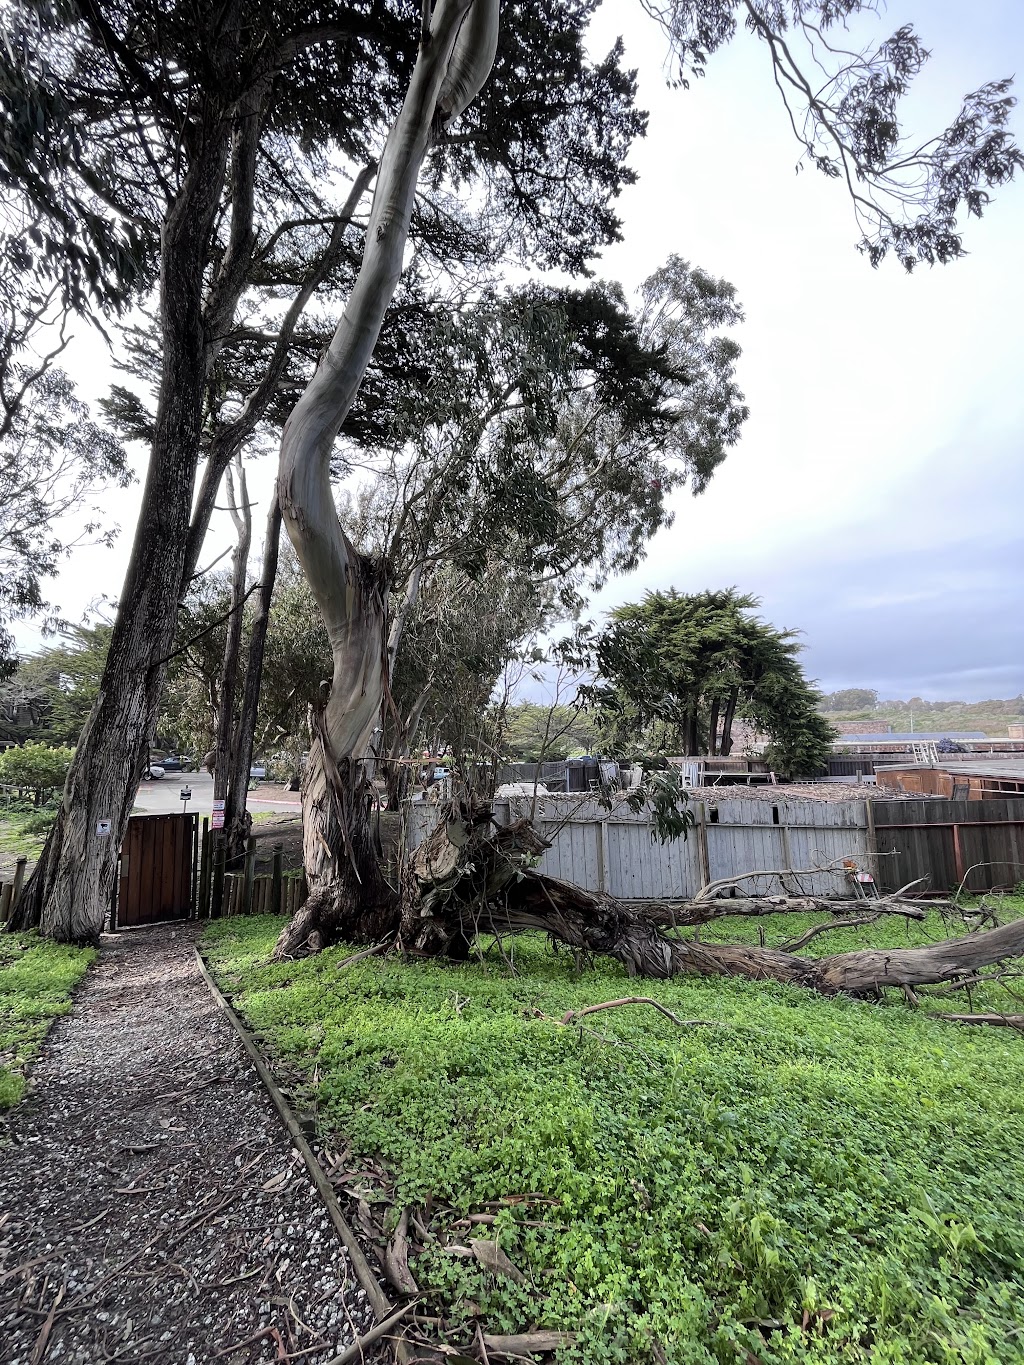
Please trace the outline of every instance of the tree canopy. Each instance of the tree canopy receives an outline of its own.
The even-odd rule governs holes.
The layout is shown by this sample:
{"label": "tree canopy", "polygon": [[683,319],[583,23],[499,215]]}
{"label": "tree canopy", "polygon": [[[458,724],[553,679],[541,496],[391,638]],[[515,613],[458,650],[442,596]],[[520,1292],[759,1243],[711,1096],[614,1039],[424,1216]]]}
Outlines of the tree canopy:
{"label": "tree canopy", "polygon": [[737,718],[767,738],[766,761],[788,776],[814,775],[820,769],[835,732],[818,711],[820,696],[805,679],[797,658],[800,650],[794,631],[777,629],[752,614],[759,599],[732,589],[685,594],[672,591],[648,593],[642,602],[613,609],[608,624],[589,642],[598,678],[582,690],[611,743],[627,752],[663,752],[696,755],[730,754]]}
{"label": "tree canopy", "polygon": [[133,478],[124,449],[109,431],[91,419],[87,405],[76,398],[73,384],[62,370],[53,368],[31,376],[28,364],[12,360],[9,374],[23,376],[26,382],[16,404],[9,409],[9,421],[0,424],[0,673],[14,666],[5,621],[42,612],[47,608],[42,580],[58,571],[61,560],[73,546],[91,540],[110,541],[115,533],[105,522],[96,498],[110,484],[126,486]]}

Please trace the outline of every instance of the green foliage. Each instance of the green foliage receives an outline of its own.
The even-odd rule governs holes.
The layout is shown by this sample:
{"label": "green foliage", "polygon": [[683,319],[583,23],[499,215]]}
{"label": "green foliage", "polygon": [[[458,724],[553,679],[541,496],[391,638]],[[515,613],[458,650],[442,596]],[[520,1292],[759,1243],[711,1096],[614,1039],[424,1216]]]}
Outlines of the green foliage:
{"label": "green foliage", "polygon": [[822,709],[827,712],[864,711],[874,710],[878,703],[878,692],[872,689],[852,687],[827,694],[822,698]]}
{"label": "green foliage", "polygon": [[12,747],[0,752],[0,784],[30,789],[34,792],[37,804],[55,790],[63,787],[74,753],[74,749],[64,746],[52,747],[36,742],[31,741]]}
{"label": "green foliage", "polygon": [[591,718],[575,707],[564,705],[544,706],[525,701],[505,708],[502,736],[503,750],[512,760],[527,762],[554,761],[582,752],[593,752],[597,737],[596,728]]}
{"label": "green foliage", "polygon": [[13,737],[28,721],[28,736],[41,741],[73,744],[77,742],[98,694],[112,629],[108,623],[101,622],[90,626],[66,626],[61,632],[58,643],[47,646],[22,660],[14,677],[5,690],[4,708],[21,726],[10,725],[9,732]]}
{"label": "green foliage", "polygon": [[[74,546],[89,542],[111,543],[115,533],[103,526],[102,511],[94,501],[108,485],[126,486],[133,479],[124,449],[108,431],[90,419],[88,406],[75,397],[75,386],[64,372],[56,368],[39,374],[27,358],[24,364],[6,356],[4,317],[0,310],[0,633],[8,620],[42,613],[49,608],[43,597],[42,579],[58,573],[62,560]],[[0,655],[7,653],[0,642]]]}
{"label": "green foliage", "polygon": [[41,939],[34,933],[0,934],[0,1111],[16,1104],[24,1092],[26,1068],[39,1050],[53,1020],[70,1009],[72,991],[96,956],[95,950],[76,948]]}
{"label": "green foliage", "polygon": [[[683,1018],[713,1022],[681,1028],[643,1006],[614,1009],[565,1028],[556,1022],[567,1011],[636,992],[619,966],[602,961],[580,974],[569,956],[530,936],[513,943],[514,977],[496,956],[467,964],[371,959],[337,970],[344,946],[300,962],[269,962],[280,920],[235,919],[210,925],[203,942],[220,981],[275,1052],[277,1063],[313,1095],[322,1131],[343,1134],[356,1156],[375,1153],[394,1173],[396,1205],[433,1203],[432,1231],[460,1244],[471,1235],[452,1226],[464,1214],[499,1210],[492,1231],[527,1283],[515,1286],[430,1241],[412,1264],[421,1288],[471,1337],[475,1315],[494,1333],[556,1327],[580,1334],[560,1355],[567,1365],[664,1361],[671,1365],[875,1365],[1019,1365],[1024,1359],[1024,1232],[1019,1214],[1024,1165],[1024,1051],[1012,1031],[957,1028],[908,1009],[900,996],[879,1004],[818,997],[782,984],[691,978],[643,983],[643,990]],[[919,926],[895,921],[820,936],[813,951],[926,943],[946,932],[936,915]],[[704,926],[703,937],[781,942],[820,917],[785,915],[743,925]],[[536,1202],[501,1203],[529,1193]]]}
{"label": "green foliage", "polygon": [[770,740],[765,757],[779,771],[789,776],[814,775],[822,766],[835,732],[819,711],[820,697],[805,679],[797,658],[800,649],[793,631],[776,629],[751,614],[759,600],[731,589],[683,595],[673,590],[648,593],[642,602],[615,608],[605,629],[590,639],[582,632],[578,638],[595,662],[600,680],[580,692],[595,709],[611,746],[632,753],[639,747],[679,754],[728,754],[732,746],[732,723],[737,716]]}

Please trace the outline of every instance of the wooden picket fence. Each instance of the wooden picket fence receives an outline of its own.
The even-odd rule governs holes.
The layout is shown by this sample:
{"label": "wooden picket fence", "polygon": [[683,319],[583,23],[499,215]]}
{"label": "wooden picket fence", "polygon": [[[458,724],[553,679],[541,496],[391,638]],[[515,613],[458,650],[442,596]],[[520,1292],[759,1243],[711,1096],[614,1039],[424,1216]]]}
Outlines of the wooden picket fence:
{"label": "wooden picket fence", "polygon": [[305,876],[283,876],[278,884],[273,874],[253,876],[248,887],[245,871],[225,874],[221,916],[226,917],[245,914],[259,915],[266,914],[278,914],[292,916],[304,902],[308,893]]}
{"label": "wooden picket fence", "polygon": [[292,916],[306,900],[308,891],[305,875],[284,874],[282,846],[276,844],[272,851],[272,872],[256,876],[256,838],[250,835],[241,867],[228,867],[223,840],[209,826],[208,820],[204,818],[199,843],[198,892],[196,900],[196,913],[198,918],[215,918],[248,914],[278,914]]}

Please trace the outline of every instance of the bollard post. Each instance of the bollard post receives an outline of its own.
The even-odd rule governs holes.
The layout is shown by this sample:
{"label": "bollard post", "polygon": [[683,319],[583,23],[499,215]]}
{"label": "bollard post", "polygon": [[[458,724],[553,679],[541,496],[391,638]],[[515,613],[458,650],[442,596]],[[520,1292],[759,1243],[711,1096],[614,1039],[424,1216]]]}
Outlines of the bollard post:
{"label": "bollard post", "polygon": [[282,914],[283,853],[283,848],[281,844],[276,844],[273,850],[272,890],[270,912],[276,915]]}

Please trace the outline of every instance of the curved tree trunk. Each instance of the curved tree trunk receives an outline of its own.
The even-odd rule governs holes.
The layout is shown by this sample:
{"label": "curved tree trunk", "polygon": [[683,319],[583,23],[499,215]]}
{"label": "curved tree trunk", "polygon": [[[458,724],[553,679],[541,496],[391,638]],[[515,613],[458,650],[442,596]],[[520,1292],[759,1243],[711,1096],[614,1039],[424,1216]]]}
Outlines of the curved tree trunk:
{"label": "curved tree trunk", "polygon": [[498,0],[440,0],[424,33],[402,110],[391,130],[380,165],[359,274],[332,341],[287,422],[282,439],[278,488],[283,520],[326,624],[334,659],[333,679],[313,717],[314,738],[303,791],[304,847],[311,893],[301,920],[284,931],[279,951],[290,952],[297,942],[321,939],[365,912],[375,924],[383,921],[384,888],[373,873],[364,763],[380,715],[387,684],[385,613],[386,590],[381,569],[354,549],[337,519],[330,481],[330,452],[360,385],[400,276],[419,172],[430,143],[436,114],[444,122],[465,108],[488,76],[496,45]]}

